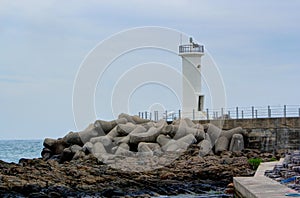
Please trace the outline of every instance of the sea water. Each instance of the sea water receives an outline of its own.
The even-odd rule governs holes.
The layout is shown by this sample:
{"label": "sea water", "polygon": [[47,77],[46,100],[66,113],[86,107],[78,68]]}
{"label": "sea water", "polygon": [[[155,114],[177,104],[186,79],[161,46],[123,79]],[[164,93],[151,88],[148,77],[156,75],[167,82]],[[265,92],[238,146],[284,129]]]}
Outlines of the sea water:
{"label": "sea water", "polygon": [[43,140],[0,140],[0,160],[7,162],[11,162],[18,163],[19,159],[24,158],[32,159],[33,158],[37,158],[41,157],[41,152],[43,148]]}

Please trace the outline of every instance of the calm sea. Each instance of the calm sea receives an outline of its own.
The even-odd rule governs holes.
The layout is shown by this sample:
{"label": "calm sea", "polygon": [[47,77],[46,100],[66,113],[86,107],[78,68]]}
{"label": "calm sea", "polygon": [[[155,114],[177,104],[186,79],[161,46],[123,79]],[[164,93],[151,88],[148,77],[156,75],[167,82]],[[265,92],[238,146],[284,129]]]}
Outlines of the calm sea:
{"label": "calm sea", "polygon": [[43,140],[0,140],[0,160],[2,160],[6,162],[13,162],[18,163],[19,159],[22,158],[36,158],[41,157],[41,153],[43,146]]}

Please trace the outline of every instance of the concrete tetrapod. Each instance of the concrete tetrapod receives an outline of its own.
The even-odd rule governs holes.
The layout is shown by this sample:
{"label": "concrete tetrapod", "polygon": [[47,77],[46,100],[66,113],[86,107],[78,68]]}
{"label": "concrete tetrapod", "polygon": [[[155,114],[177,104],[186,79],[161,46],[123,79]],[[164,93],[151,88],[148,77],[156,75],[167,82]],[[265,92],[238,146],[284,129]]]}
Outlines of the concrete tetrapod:
{"label": "concrete tetrapod", "polygon": [[[198,143],[200,156],[204,156],[213,153],[213,147],[216,155],[228,149],[230,143],[229,151],[241,151],[244,147],[243,137],[244,131],[239,127],[225,131],[210,123],[205,125],[197,124],[186,118],[174,121],[169,126],[165,120],[161,120],[155,122],[126,114],[121,114],[117,120],[107,121],[98,120],[88,126],[85,130],[78,132],[71,132],[62,138],[56,139],[45,138],[44,143],[44,147],[42,154],[44,160],[54,159],[62,163],[65,161],[82,158],[90,153],[94,154],[97,158],[103,162],[107,162],[111,164],[115,162],[121,166],[122,160],[129,157],[133,164],[137,160],[136,157],[151,156],[162,158],[168,156],[166,159],[171,156],[175,158],[189,147],[191,144]],[[150,163],[152,159],[145,159],[145,162]],[[163,155],[164,151],[168,155]],[[164,159],[159,160],[164,162]]]}
{"label": "concrete tetrapod", "polygon": [[204,156],[211,154],[213,154],[212,148],[213,148],[212,144],[211,143],[210,137],[206,132],[204,140],[201,141],[198,145],[200,149],[199,152],[199,156],[203,157]]}
{"label": "concrete tetrapod", "polygon": [[158,155],[162,154],[161,148],[159,144],[158,143],[154,143],[140,142],[138,145],[138,152],[149,152],[150,149],[152,151],[154,155]]}
{"label": "concrete tetrapod", "polygon": [[242,128],[241,127],[237,127],[235,128],[234,128],[230,130],[226,131],[222,131],[221,134],[221,136],[223,136],[227,137],[228,140],[232,140],[230,139],[232,138],[234,134],[240,134],[244,135],[244,132]]}
{"label": "concrete tetrapod", "polygon": [[168,148],[164,149],[168,152],[180,152],[184,151],[192,144],[197,142],[196,138],[191,134],[189,134],[175,141],[170,142],[166,145],[164,145]]}
{"label": "concrete tetrapod", "polygon": [[221,129],[214,125],[210,123],[209,123],[206,125],[207,129],[207,133],[210,137],[212,145],[214,146],[222,131]]}
{"label": "concrete tetrapod", "polygon": [[99,135],[105,135],[109,132],[115,127],[119,124],[124,124],[128,121],[124,118],[120,118],[120,119],[110,121],[106,121],[100,120],[95,121],[94,125],[97,129],[99,131]]}
{"label": "concrete tetrapod", "polygon": [[229,142],[228,138],[224,136],[220,136],[217,140],[216,144],[215,145],[215,154],[218,154],[224,151],[227,151],[228,150]]}
{"label": "concrete tetrapod", "polygon": [[154,127],[151,127],[147,132],[137,133],[130,133],[130,143],[137,144],[140,142],[156,142],[156,138],[159,136],[161,131],[164,126],[163,125],[158,128]]}
{"label": "concrete tetrapod", "polygon": [[243,135],[239,134],[234,134],[232,137],[229,150],[233,152],[242,151],[244,148],[244,144]]}
{"label": "concrete tetrapod", "polygon": [[118,135],[121,136],[125,136],[132,132],[136,127],[136,125],[130,122],[129,122],[125,124],[118,124],[117,129]]}
{"label": "concrete tetrapod", "polygon": [[134,153],[130,151],[130,149],[129,145],[125,143],[121,143],[117,148],[116,152],[115,153],[116,156],[132,156],[133,154]]}

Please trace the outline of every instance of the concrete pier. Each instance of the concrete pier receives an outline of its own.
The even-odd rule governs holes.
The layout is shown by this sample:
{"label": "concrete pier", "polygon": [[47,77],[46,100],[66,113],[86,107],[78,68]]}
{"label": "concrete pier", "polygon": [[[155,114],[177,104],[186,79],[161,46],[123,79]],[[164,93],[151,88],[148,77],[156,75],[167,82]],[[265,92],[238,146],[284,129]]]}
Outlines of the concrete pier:
{"label": "concrete pier", "polygon": [[272,162],[261,163],[256,172],[254,176],[255,177],[235,177],[233,178],[235,190],[240,197],[251,198],[266,198],[270,197],[275,198],[284,198],[286,193],[297,192],[269,178],[264,176],[264,172],[267,170],[272,170],[274,166],[278,164],[282,164],[283,160],[282,158],[280,161]]}

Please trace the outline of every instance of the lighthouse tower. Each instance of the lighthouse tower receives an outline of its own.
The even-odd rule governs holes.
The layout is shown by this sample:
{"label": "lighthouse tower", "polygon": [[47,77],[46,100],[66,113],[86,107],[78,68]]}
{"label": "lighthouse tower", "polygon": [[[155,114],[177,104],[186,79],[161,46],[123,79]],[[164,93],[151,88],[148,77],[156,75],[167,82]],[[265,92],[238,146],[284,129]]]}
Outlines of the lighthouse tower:
{"label": "lighthouse tower", "polygon": [[203,116],[203,110],[204,96],[201,92],[201,75],[200,71],[201,67],[201,58],[204,54],[204,46],[193,42],[191,37],[189,44],[179,45],[179,54],[182,58],[182,77],[183,75],[182,84],[182,117],[187,117],[191,119],[198,119]]}

